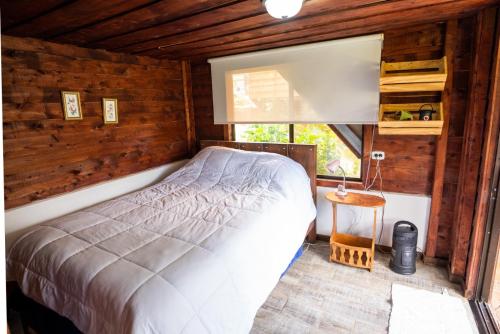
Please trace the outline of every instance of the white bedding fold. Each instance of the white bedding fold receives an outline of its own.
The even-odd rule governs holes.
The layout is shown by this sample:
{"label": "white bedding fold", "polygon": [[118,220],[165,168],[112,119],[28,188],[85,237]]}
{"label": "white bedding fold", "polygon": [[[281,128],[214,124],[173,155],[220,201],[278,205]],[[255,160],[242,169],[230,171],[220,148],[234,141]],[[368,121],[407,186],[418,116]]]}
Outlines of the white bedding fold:
{"label": "white bedding fold", "polygon": [[268,153],[248,152],[212,146],[203,150],[185,166],[156,185],[97,205],[38,226],[19,238],[11,249],[7,261],[7,269],[26,295],[72,320],[79,329],[88,333],[244,333],[250,330],[256,312],[276,284],[281,274],[302,242],[309,224],[315,217],[316,211],[312,198],[308,178],[302,166],[286,157]]}

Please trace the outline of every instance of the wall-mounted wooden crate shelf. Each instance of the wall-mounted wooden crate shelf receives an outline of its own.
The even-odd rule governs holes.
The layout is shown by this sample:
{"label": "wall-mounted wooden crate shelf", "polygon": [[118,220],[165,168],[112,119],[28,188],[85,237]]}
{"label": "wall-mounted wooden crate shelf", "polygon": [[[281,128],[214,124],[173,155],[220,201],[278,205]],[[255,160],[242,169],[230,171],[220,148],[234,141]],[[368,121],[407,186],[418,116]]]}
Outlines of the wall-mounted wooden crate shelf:
{"label": "wall-mounted wooden crate shelf", "polygon": [[[379,127],[379,134],[384,135],[440,135],[442,131],[444,115],[443,107],[442,103],[434,103],[430,104],[435,112],[432,115],[432,120],[427,121],[419,120],[419,110],[421,106],[427,104],[419,103],[415,103],[411,104],[380,104],[378,127]],[[413,120],[406,120],[402,121],[397,118],[396,113],[398,111],[405,111],[411,113],[413,117]]]}
{"label": "wall-mounted wooden crate shelf", "polygon": [[381,66],[380,83],[380,93],[401,92],[432,91],[440,91],[444,90],[445,83],[447,76],[447,66],[446,57],[435,60],[415,61],[390,63],[382,62]]}

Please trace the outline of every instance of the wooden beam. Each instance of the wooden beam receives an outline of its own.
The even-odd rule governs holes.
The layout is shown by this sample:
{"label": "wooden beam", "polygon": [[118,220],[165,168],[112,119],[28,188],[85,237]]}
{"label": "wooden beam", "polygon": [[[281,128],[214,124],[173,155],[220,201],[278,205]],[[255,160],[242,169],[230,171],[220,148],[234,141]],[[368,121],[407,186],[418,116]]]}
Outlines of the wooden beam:
{"label": "wooden beam", "polygon": [[[174,24],[178,21],[186,21],[190,19],[208,11],[212,11],[222,6],[226,6],[236,2],[239,0],[193,0],[189,1],[181,0],[171,0],[167,1],[157,1],[141,8],[108,18],[84,27],[79,27],[73,31],[67,31],[51,39],[57,42],[82,45],[95,48],[99,47],[99,42],[105,40],[112,38],[120,38],[129,34],[161,25]],[[164,29],[164,31],[170,31],[170,29]]]}
{"label": "wooden beam", "polygon": [[471,233],[476,197],[478,186],[482,147],[488,98],[492,55],[495,44],[494,35],[496,24],[496,8],[492,8],[479,12],[477,19],[474,46],[474,54],[471,79],[469,85],[469,91],[468,108],[465,121],[464,138],[461,157],[461,163],[457,191],[456,204],[451,236],[451,254],[449,266],[449,274],[455,277],[464,277]]}
{"label": "wooden beam", "polygon": [[374,143],[374,139],[375,131],[379,131],[376,129],[376,125],[363,125],[363,158],[361,161],[362,165],[361,172],[361,178],[363,185],[362,189],[367,187],[371,176],[367,174],[368,164],[370,163],[371,155],[371,151],[375,149],[373,147]]}
{"label": "wooden beam", "polygon": [[498,149],[498,143],[500,124],[500,29],[499,14],[497,10],[496,42],[493,67],[491,73],[491,86],[489,94],[488,108],[486,115],[486,127],[484,133],[481,168],[480,169],[480,176],[473,223],[473,229],[472,233],[464,287],[466,298],[473,296],[478,285],[479,270],[486,230],[485,231],[490,205],[494,205],[491,195],[496,153]]}
{"label": "wooden beam", "polygon": [[[235,26],[232,33],[215,37],[212,33],[211,38],[203,40],[198,39],[189,44],[183,43],[179,39],[173,44],[163,44],[162,49],[155,52],[160,53],[181,54],[180,50],[186,51],[192,48],[192,44],[196,44],[197,52],[202,53],[206,50],[223,46],[229,48],[243,47],[257,44],[254,39],[260,39],[259,43],[266,43],[270,40],[274,41],[302,37],[327,31],[334,31],[339,29],[344,29],[343,24],[354,21],[358,22],[365,19],[375,16],[381,16],[385,14],[393,14],[399,12],[404,8],[405,12],[412,10],[416,8],[421,8],[448,3],[450,0],[423,0],[413,3],[407,3],[403,0],[394,1],[371,4],[360,7],[349,7],[343,10],[339,10],[330,6],[329,10],[317,11],[319,8],[312,7],[311,10],[315,15],[308,15],[304,12],[302,16],[290,21],[272,25],[266,25],[262,23],[254,24],[255,18],[234,22]],[[241,25],[252,27],[241,32]],[[227,30],[230,25],[225,25],[220,28]],[[191,38],[195,37],[198,34],[194,33]],[[144,53],[153,55],[153,53]]]}
{"label": "wooden beam", "polygon": [[299,15],[289,20],[279,20],[275,19],[265,12],[265,9],[260,2],[246,2],[229,7],[230,12],[221,9],[189,19],[188,23],[193,22],[187,26],[184,32],[179,31],[173,36],[169,31],[171,25],[160,26],[124,36],[120,39],[112,39],[105,41],[101,47],[112,47],[125,52],[143,52],[149,50],[155,50],[161,46],[173,46],[219,38],[249,31],[256,31],[273,27],[293,26],[305,20],[311,24],[319,24],[313,19],[321,16],[319,21],[323,21],[325,16],[330,17],[337,15],[345,16],[345,11],[354,10],[377,6],[381,1],[377,0],[338,0],[334,3],[330,0],[318,0],[305,3]]}
{"label": "wooden beam", "polygon": [[432,192],[432,198],[425,253],[423,259],[436,257],[437,238],[438,234],[439,218],[441,210],[446,161],[448,138],[449,124],[451,109],[451,96],[453,89],[453,77],[455,57],[455,50],[457,46],[458,23],[457,20],[447,21],[444,53],[447,57],[447,62],[448,74],[445,89],[442,95],[443,107],[445,111],[444,118],[443,127],[441,135],[437,137],[434,171],[434,176]]}
{"label": "wooden beam", "polygon": [[99,21],[108,17],[132,10],[136,8],[152,2],[154,0],[110,0],[106,1],[98,0],[88,0],[84,1],[74,1],[62,7],[49,12],[34,19],[6,30],[5,33],[18,36],[47,38],[53,35],[85,25]]}
{"label": "wooden beam", "polygon": [[[135,46],[125,49],[118,49],[123,52],[130,52],[157,57],[174,58],[187,58],[198,57],[203,58],[248,52],[286,46],[297,45],[314,42],[379,32],[384,30],[432,22],[440,20],[458,17],[477,10],[478,2],[473,3],[465,1],[441,2],[423,0],[415,3],[403,10],[399,7],[393,7],[383,4],[350,11],[350,13],[338,12],[308,17],[285,24],[253,29],[239,33],[220,36],[212,40],[182,45],[183,48],[176,47],[170,53],[167,48],[156,50],[149,49],[145,51]],[[485,0],[480,2],[482,6],[487,6],[496,2],[492,0]],[[206,43],[216,43],[204,47],[200,47]]]}
{"label": "wooden beam", "polygon": [[337,136],[349,149],[359,160],[362,156],[362,146],[361,142],[362,138],[358,138],[354,132],[348,128],[346,127],[348,130],[352,132],[354,136],[360,140],[360,147],[358,148],[354,145],[351,142],[337,126],[333,124],[328,124],[328,126]]}
{"label": "wooden beam", "polygon": [[2,1],[1,6],[2,17],[1,24],[2,30],[4,31],[14,26],[36,18],[68,4],[68,1],[62,0],[49,0],[41,1],[21,0],[16,1]]}
{"label": "wooden beam", "polygon": [[234,141],[235,139],[234,129],[234,125],[230,124],[225,124],[224,127],[224,140],[227,141]]}
{"label": "wooden beam", "polygon": [[184,98],[185,110],[185,117],[187,136],[187,150],[189,155],[193,156],[196,150],[196,139],[195,128],[194,111],[192,93],[192,87],[191,70],[190,63],[185,60],[181,62],[183,83]]}
{"label": "wooden beam", "polygon": [[[110,52],[105,50],[97,50],[49,42],[37,39],[29,38],[22,38],[14,37],[2,34],[2,50],[10,50],[8,55],[2,55],[10,61],[17,59],[21,59],[26,58],[26,54],[33,52],[43,54],[44,57],[63,56],[72,61],[78,60],[78,58],[90,58],[102,62],[126,63],[132,65],[137,65],[156,66],[171,69],[177,71],[180,78],[180,73],[178,61],[162,60],[150,57],[138,56]],[[16,53],[16,51],[24,51],[21,53]],[[37,59],[39,62],[41,59]]]}

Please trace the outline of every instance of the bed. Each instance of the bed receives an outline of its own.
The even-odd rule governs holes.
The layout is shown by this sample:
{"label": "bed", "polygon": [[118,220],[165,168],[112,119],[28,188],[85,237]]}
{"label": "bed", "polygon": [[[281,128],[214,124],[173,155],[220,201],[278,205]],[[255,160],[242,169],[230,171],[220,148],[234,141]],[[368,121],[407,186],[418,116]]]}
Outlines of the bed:
{"label": "bed", "polygon": [[[282,155],[293,156],[309,165],[314,146],[283,145],[270,147],[281,150],[281,155],[241,150],[252,148],[243,143],[225,143],[204,141],[200,152],[184,167],[153,186],[91,207],[38,226],[19,238],[11,248],[7,260],[7,269],[26,296],[68,318],[81,331],[87,333],[245,333],[250,330],[256,312],[278,281],[306,235],[314,238],[314,221],[316,213],[310,179],[302,165]],[[261,144],[261,150],[270,150],[269,144]],[[238,146],[239,150],[215,145]]]}

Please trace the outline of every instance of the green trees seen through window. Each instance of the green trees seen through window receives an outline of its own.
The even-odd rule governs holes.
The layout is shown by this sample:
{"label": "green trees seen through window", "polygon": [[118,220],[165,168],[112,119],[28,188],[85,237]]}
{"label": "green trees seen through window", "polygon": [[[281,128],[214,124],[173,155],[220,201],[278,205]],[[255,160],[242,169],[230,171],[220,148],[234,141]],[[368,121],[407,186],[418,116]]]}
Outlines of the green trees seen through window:
{"label": "green trees seen through window", "polygon": [[[293,138],[290,137],[289,125],[285,124],[236,124],[235,129],[236,141],[257,142],[268,142],[285,143],[292,142],[306,144],[317,144],[317,174],[320,176],[333,176],[325,167],[327,162],[334,159],[340,159],[342,168],[346,171],[346,177],[361,178],[360,171],[361,159],[357,158],[353,153],[331,129],[327,124],[297,124],[293,126]],[[335,176],[342,176],[338,170]]]}

